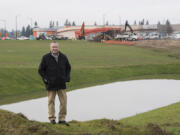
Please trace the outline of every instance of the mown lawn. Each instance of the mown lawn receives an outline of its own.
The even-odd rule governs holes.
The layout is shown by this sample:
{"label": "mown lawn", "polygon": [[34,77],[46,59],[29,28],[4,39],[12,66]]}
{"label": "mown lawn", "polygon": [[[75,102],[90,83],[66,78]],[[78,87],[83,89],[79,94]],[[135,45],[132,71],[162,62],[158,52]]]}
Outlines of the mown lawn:
{"label": "mown lawn", "polygon": [[[180,79],[180,49],[178,48],[161,49],[147,48],[143,48],[132,46],[112,45],[108,44],[79,41],[58,41],[60,44],[60,48],[68,57],[72,66],[71,81],[67,87],[68,91],[80,88],[97,85],[119,81],[139,79],[150,79],[154,78],[171,79]],[[52,125],[48,123],[42,123],[34,121],[29,121],[20,114],[17,115],[0,109],[0,135],[78,135],[180,135],[180,102],[172,105],[124,119],[117,121],[103,119],[84,122],[70,121],[71,127],[66,127],[58,125]],[[40,62],[42,55],[49,52],[49,45],[50,41],[0,41],[0,105],[46,96],[43,84],[40,77],[37,72],[38,66]]]}
{"label": "mown lawn", "polygon": [[[60,44],[60,50],[67,55],[69,59],[72,66],[71,82],[67,84],[67,89],[68,91],[90,86],[97,85],[119,81],[130,80],[135,79],[158,78],[167,78],[180,79],[180,60],[176,57],[171,57],[180,54],[180,49],[161,50],[159,51],[151,49],[130,46],[114,45],[81,41],[58,41]],[[49,43],[52,41],[0,41],[0,105],[29,99],[42,97],[46,95],[43,84],[40,77],[37,72],[38,66],[40,62],[41,58],[44,54],[49,52]]]}

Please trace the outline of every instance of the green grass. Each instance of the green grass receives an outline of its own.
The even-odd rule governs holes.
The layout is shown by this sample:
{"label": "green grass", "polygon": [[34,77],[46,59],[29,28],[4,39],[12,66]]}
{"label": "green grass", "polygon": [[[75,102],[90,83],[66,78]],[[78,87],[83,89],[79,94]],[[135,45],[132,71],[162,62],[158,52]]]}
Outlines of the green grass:
{"label": "green grass", "polygon": [[179,135],[180,133],[180,114],[179,116],[180,110],[180,103],[177,103],[172,105],[141,114],[131,117],[117,121],[104,119],[88,121],[84,122],[72,121],[70,123],[70,127],[66,127],[61,125],[55,124],[57,125],[52,125],[48,123],[42,123],[34,121],[30,121],[27,119],[21,114],[16,114],[1,110],[0,111],[0,135],[12,135],[10,134],[17,135]]}
{"label": "green grass", "polygon": [[[180,61],[178,55],[180,53],[180,49],[159,50],[135,47],[131,46],[114,45],[99,43],[93,43],[82,41],[58,41],[60,44],[60,50],[67,55],[69,59],[72,66],[71,82],[67,84],[67,91],[74,90],[80,88],[113,82],[137,79],[156,78],[165,78],[180,79]],[[50,41],[0,41],[0,105],[10,103],[46,96],[45,89],[40,77],[37,72],[38,66],[40,62],[41,58],[44,54],[49,52],[49,45]]]}
{"label": "green grass", "polygon": [[[72,66],[71,82],[67,84],[67,89],[68,91],[86,87],[120,81],[140,79],[180,79],[180,49],[178,48],[161,49],[147,48],[143,48],[132,46],[127,46],[106,44],[81,41],[58,41],[60,44],[60,50],[67,55]],[[69,128],[57,125],[53,126],[47,123],[41,123],[27,120],[20,115],[1,110],[0,111],[0,135],[28,135],[32,134],[37,135],[62,135],[69,135],[73,134],[78,135],[154,135],[168,135],[165,133],[169,132],[173,135],[180,135],[180,114],[180,103],[169,106],[128,118],[119,121],[105,120],[96,120],[84,122],[80,122],[72,121]],[[42,55],[49,52],[49,45],[50,41],[0,41],[0,105],[46,96],[46,92],[40,77],[37,72],[38,66],[40,62]]]}
{"label": "green grass", "polygon": [[147,125],[147,123],[155,123],[155,124],[160,126],[161,128],[166,130],[174,135],[179,135],[180,133],[180,102],[175,104],[165,107],[161,108],[160,108],[156,110],[151,111],[131,117],[121,120],[122,123],[126,125],[131,125],[138,126],[140,128],[144,128],[145,125]]}
{"label": "green grass", "polygon": [[[170,57],[167,55],[174,55],[170,52],[166,51],[154,51],[149,49],[143,48],[139,48],[131,46],[112,45],[100,43],[91,43],[83,41],[59,41],[61,51],[65,53],[69,58],[72,65],[74,69],[81,68],[95,68],[112,67],[127,66],[136,65],[159,64],[179,63],[179,60],[174,57]],[[19,68],[37,68],[41,58],[44,54],[49,52],[49,45],[50,41],[0,41],[0,56],[1,60],[0,63],[0,67]],[[173,50],[177,55],[180,51],[176,49]]]}

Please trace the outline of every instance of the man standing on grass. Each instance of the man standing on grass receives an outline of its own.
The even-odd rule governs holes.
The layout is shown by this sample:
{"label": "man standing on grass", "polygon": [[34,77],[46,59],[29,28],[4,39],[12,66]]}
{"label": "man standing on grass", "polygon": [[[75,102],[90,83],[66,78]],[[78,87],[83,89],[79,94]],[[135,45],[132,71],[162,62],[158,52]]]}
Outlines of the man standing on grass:
{"label": "man standing on grass", "polygon": [[68,126],[70,125],[65,121],[65,119],[67,112],[67,103],[66,86],[66,82],[70,82],[70,75],[71,67],[69,63],[68,59],[64,54],[59,51],[59,44],[55,41],[50,44],[50,53],[47,54],[43,56],[40,64],[39,67],[38,71],[41,76],[44,83],[46,87],[46,89],[48,93],[48,111],[50,123],[55,124],[56,124],[55,118],[56,120],[55,113],[55,99],[57,93],[60,103],[59,122],[57,123],[62,124]]}

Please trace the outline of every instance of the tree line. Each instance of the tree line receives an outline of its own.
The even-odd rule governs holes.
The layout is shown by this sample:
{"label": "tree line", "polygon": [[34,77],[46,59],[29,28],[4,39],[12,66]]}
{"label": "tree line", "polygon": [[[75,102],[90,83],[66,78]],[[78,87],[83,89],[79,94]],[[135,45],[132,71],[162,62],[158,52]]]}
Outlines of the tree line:
{"label": "tree line", "polygon": [[[39,27],[37,21],[34,22],[34,27],[30,25],[24,26],[23,25],[22,29],[17,31],[18,35],[19,36],[23,36],[30,37],[28,36],[33,35],[33,28],[37,28]],[[173,31],[170,21],[167,19],[164,25],[164,22],[163,24],[159,21],[157,22],[158,30],[159,32],[163,33],[167,33],[169,34],[173,32]],[[8,36],[13,37],[14,37],[15,34],[16,36],[16,32],[15,30],[9,31],[6,30],[6,31],[4,29],[0,29],[1,36],[4,36],[6,32],[8,35]],[[135,20],[133,25],[148,25],[150,24],[148,20],[143,19],[139,21],[137,21]],[[49,28],[58,28],[59,26],[59,22],[57,21],[51,21],[53,20],[49,21]],[[67,18],[64,23],[64,26],[76,26],[76,25],[75,21],[69,21]],[[108,26],[109,24],[109,23],[107,20],[104,25]],[[98,25],[96,21],[94,22],[94,26]]]}
{"label": "tree line", "polygon": [[27,27],[23,26],[20,34],[21,36],[30,37],[28,36],[33,35],[33,27],[32,29],[30,25],[25,26]]}

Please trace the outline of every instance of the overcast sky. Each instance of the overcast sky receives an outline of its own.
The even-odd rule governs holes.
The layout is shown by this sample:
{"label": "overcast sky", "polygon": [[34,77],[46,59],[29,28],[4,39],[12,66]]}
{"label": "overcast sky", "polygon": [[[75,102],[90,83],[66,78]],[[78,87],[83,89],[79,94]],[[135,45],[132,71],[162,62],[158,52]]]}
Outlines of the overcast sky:
{"label": "overcast sky", "polygon": [[[66,19],[70,20],[71,22],[74,21],[78,24],[82,24],[84,20],[86,25],[91,24],[93,25],[95,21],[100,25],[104,24],[103,23],[103,18],[111,24],[117,24],[124,23],[126,19],[133,25],[135,19],[138,22],[144,18],[145,20],[149,20],[150,24],[158,23],[158,20],[164,23],[166,19],[169,19],[171,23],[180,23],[180,16],[178,15],[180,12],[180,0],[0,0],[0,19],[2,20],[6,20],[7,29],[15,29],[15,19],[17,15],[18,23],[18,29],[21,29],[23,25],[27,27],[27,24],[31,24],[31,18],[34,25],[34,21],[37,21],[40,27],[49,27],[49,20],[58,21],[59,25],[63,25]],[[4,22],[0,21],[0,28],[4,28]]]}

